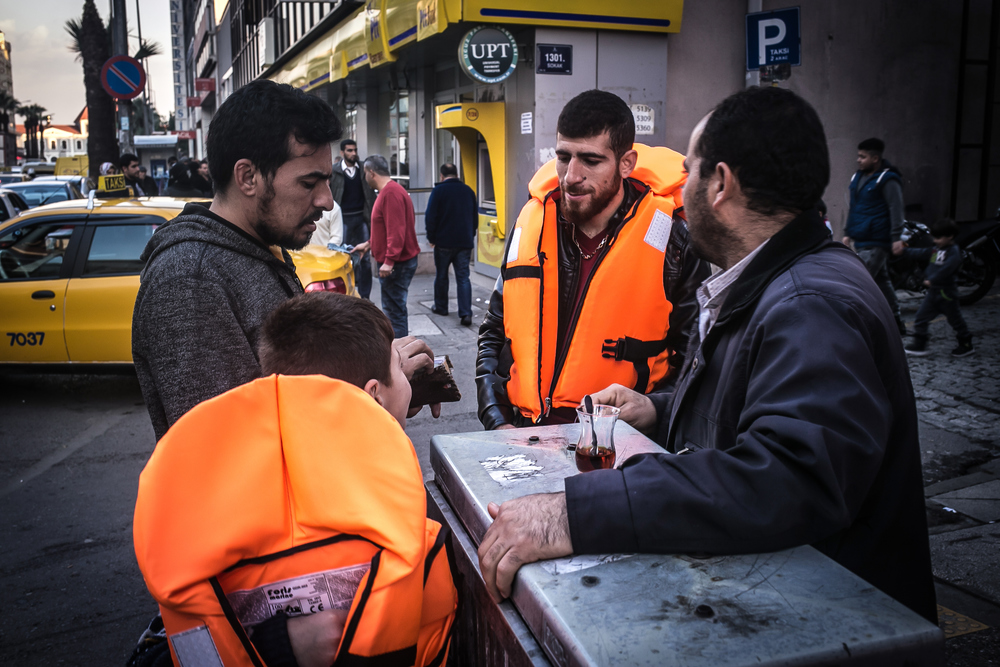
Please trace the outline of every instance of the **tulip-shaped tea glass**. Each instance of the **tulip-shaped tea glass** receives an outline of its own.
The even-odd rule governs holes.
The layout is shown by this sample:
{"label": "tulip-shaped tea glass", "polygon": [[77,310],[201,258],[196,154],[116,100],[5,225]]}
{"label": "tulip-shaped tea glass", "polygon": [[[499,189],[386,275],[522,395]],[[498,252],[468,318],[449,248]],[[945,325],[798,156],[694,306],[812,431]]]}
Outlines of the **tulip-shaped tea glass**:
{"label": "tulip-shaped tea glass", "polygon": [[606,405],[593,405],[590,413],[585,405],[577,408],[578,419],[581,425],[581,435],[575,451],[575,456],[577,467],[580,472],[586,472],[598,469],[606,469],[614,466],[616,456],[613,435],[614,427],[620,413],[619,408]]}

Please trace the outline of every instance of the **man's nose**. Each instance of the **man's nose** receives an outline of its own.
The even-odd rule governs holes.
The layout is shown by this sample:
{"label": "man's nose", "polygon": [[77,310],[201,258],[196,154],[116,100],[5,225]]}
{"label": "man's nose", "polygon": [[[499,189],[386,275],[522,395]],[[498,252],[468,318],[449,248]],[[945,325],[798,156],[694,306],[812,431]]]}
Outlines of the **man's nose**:
{"label": "man's nose", "polygon": [[584,171],[583,166],[580,161],[575,158],[571,158],[567,166],[565,179],[567,183],[574,184],[580,183],[584,181],[586,177]]}
{"label": "man's nose", "polygon": [[329,181],[324,179],[317,193],[317,196],[314,201],[316,207],[327,211],[332,210],[334,202],[331,189],[329,185]]}

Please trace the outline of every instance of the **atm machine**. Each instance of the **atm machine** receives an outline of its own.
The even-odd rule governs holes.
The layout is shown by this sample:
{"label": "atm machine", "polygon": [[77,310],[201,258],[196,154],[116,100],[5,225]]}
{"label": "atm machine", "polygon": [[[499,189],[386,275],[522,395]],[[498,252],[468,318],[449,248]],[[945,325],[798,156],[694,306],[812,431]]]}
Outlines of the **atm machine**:
{"label": "atm machine", "polygon": [[438,105],[435,109],[436,129],[447,130],[454,135],[459,144],[463,181],[476,192],[479,208],[479,221],[477,233],[477,249],[474,266],[477,272],[492,277],[498,276],[506,240],[506,140],[505,105],[502,101],[481,103],[459,103]]}

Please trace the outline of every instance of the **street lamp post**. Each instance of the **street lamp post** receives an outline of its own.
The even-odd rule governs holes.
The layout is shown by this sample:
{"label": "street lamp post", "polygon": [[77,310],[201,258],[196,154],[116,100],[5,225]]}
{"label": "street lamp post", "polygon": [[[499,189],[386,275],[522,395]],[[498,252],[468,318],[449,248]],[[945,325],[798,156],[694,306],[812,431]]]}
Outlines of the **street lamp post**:
{"label": "street lamp post", "polygon": [[40,130],[40,151],[39,156],[44,162],[45,158],[45,141],[44,130],[51,126],[51,115],[47,115],[39,120]]}

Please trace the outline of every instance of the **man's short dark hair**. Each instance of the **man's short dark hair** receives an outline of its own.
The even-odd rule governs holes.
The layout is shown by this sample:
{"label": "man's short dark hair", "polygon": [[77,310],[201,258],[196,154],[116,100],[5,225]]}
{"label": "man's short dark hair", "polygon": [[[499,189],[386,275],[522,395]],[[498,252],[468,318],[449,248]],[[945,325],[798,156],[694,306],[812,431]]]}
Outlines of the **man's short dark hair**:
{"label": "man's short dark hair", "polygon": [[443,177],[447,177],[451,176],[458,177],[458,171],[456,165],[449,163],[444,163],[440,168],[440,173]]}
{"label": "man's short dark hair", "polygon": [[364,169],[373,171],[376,174],[382,176],[391,176],[388,163],[384,157],[380,155],[371,155],[364,160]]}
{"label": "man's short dark hair", "polygon": [[933,238],[952,237],[957,237],[959,230],[957,223],[951,218],[943,218],[938,220],[930,226],[930,232]]}
{"label": "man's short dark hair", "polygon": [[134,154],[129,153],[125,153],[120,156],[118,163],[118,166],[123,170],[134,162],[139,162],[139,158]]}
{"label": "man's short dark hair", "polygon": [[799,213],[813,207],[821,197],[829,181],[830,170],[828,149],[823,126],[816,112],[809,103],[791,91],[775,87],[752,87],[728,97],[712,111],[695,148],[700,161],[700,176],[707,179],[719,163],[725,163],[734,172],[747,199],[748,209],[764,215],[772,215],[779,212]]}
{"label": "man's short dark hair", "polygon": [[858,146],[858,150],[861,150],[881,156],[883,155],[885,148],[885,143],[880,139],[873,137],[860,142]]}
{"label": "man's short dark hair", "polygon": [[177,163],[177,158],[173,156],[169,156],[171,157],[168,157],[167,162],[168,166],[172,165]]}
{"label": "man's short dark hair", "polygon": [[362,388],[371,378],[391,387],[391,349],[394,333],[388,317],[369,300],[331,292],[310,292],[285,301],[270,314],[262,327],[259,347],[260,363],[264,374],[303,375],[320,374],[347,382]]}
{"label": "man's short dark hair", "polygon": [[571,139],[581,139],[599,136],[606,131],[609,135],[609,144],[617,159],[632,149],[635,139],[635,123],[633,114],[627,104],[619,97],[612,93],[594,89],[580,94],[568,102],[560,113],[557,123],[557,133]]}
{"label": "man's short dark hair", "polygon": [[346,147],[352,145],[356,147],[357,145],[355,140],[351,139],[343,139],[340,143],[340,151],[345,151]]}
{"label": "man's short dark hair", "polygon": [[290,139],[315,147],[330,143],[340,138],[341,125],[332,108],[323,100],[288,85],[262,79],[254,81],[238,89],[227,98],[213,117],[208,131],[207,146],[211,176],[219,192],[224,192],[232,179],[235,163],[241,159],[249,159],[268,181],[290,157]]}

